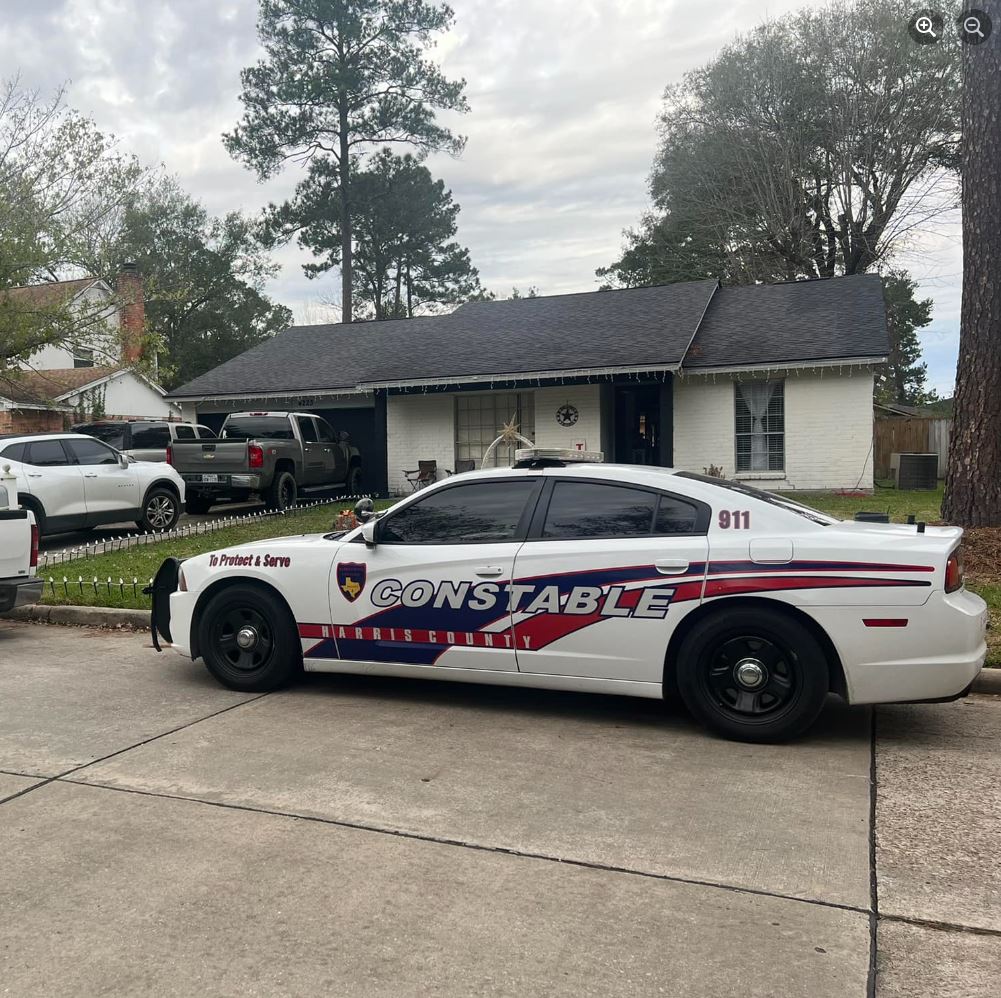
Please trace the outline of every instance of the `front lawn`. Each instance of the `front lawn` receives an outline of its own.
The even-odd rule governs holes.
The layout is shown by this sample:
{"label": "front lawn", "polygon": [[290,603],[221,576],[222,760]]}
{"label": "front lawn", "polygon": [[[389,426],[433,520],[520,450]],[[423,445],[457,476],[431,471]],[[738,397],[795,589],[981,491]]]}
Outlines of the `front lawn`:
{"label": "front lawn", "polygon": [[872,495],[853,492],[818,492],[800,491],[781,493],[786,497],[842,519],[852,519],[857,511],[888,512],[892,522],[906,522],[908,516],[913,514],[917,520],[931,523],[940,522],[944,488],[941,481],[935,491],[901,491],[891,488],[876,488]]}

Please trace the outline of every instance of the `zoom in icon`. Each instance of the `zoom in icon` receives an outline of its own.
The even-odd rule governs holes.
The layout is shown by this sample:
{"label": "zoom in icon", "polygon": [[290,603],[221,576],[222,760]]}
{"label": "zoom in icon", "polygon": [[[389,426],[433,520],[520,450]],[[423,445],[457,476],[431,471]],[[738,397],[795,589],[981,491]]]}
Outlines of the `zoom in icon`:
{"label": "zoom in icon", "polygon": [[943,37],[944,19],[940,13],[928,10],[922,10],[912,16],[908,24],[908,31],[914,41],[920,44],[937,44]]}

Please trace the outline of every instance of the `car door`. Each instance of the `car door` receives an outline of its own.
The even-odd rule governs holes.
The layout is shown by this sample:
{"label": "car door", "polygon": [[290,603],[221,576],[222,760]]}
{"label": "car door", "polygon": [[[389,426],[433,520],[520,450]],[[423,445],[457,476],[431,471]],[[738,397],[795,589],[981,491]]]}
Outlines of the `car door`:
{"label": "car door", "polygon": [[311,486],[321,484],[324,479],[324,464],[325,456],[323,446],[320,442],[314,419],[308,416],[295,416],[302,443],[303,457],[303,480],[300,484]]}
{"label": "car door", "polygon": [[133,519],[141,504],[140,484],[137,470],[131,466],[122,468],[116,451],[96,439],[81,436],[64,441],[73,460],[82,469],[88,522],[92,524],[114,522],[118,519]]}
{"label": "car door", "polygon": [[340,442],[334,429],[323,419],[317,416],[316,421],[320,441],[323,447],[324,459],[324,472],[323,482],[337,484],[344,482],[347,476],[347,462],[344,449]]}
{"label": "car door", "polygon": [[514,475],[451,485],[434,490],[393,511],[377,523],[376,544],[352,543],[343,545],[331,570],[330,591],[332,631],[340,659],[505,672],[516,672],[508,594],[516,553],[521,544],[541,485],[540,477]]}
{"label": "car door", "polygon": [[61,438],[43,438],[32,440],[26,445],[24,455],[24,471],[29,491],[42,505],[50,531],[56,528],[67,529],[84,524],[86,517],[85,491],[82,469],[75,465]]}
{"label": "car door", "polygon": [[598,480],[551,477],[537,509],[529,536],[515,559],[514,585],[526,593],[517,604],[512,623],[520,672],[661,683],[669,636],[679,620],[700,602],[706,571],[709,508],[702,503],[638,485]]}

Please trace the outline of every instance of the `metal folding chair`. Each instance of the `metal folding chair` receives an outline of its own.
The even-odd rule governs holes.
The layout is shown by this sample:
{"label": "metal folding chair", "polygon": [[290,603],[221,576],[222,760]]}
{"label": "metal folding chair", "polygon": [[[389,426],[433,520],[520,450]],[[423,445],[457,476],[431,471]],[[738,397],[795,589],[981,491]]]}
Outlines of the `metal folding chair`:
{"label": "metal folding chair", "polygon": [[408,470],[404,470],[403,474],[406,479],[411,485],[414,492],[436,481],[437,477],[437,463],[435,459],[428,461],[418,461],[418,469]]}

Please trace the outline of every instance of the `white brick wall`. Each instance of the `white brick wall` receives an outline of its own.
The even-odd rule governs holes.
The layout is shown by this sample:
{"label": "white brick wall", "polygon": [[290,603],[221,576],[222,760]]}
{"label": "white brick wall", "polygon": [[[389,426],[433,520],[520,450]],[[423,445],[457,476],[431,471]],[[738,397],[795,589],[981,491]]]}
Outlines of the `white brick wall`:
{"label": "white brick wall", "polygon": [[454,395],[446,393],[430,393],[415,395],[391,395],[387,400],[387,458],[389,491],[395,494],[407,494],[412,490],[403,475],[404,469],[415,469],[419,460],[437,460],[440,480],[444,475],[443,468],[454,469],[455,441],[454,410]]}
{"label": "white brick wall", "polygon": [[[801,374],[792,373],[785,378],[785,473],[783,477],[753,478],[755,486],[772,490],[872,488],[873,380],[871,371],[838,372],[834,369]],[[734,400],[733,380],[727,376],[705,377],[689,375],[675,381],[674,458],[675,466],[700,473],[712,463],[722,467],[728,478],[735,475]]]}
{"label": "white brick wall", "polygon": [[[536,444],[541,447],[560,448],[571,448],[575,440],[585,440],[588,450],[601,450],[600,429],[600,385],[557,386],[535,389],[535,410]],[[578,423],[566,429],[556,421],[556,410],[568,402],[579,410]]]}

